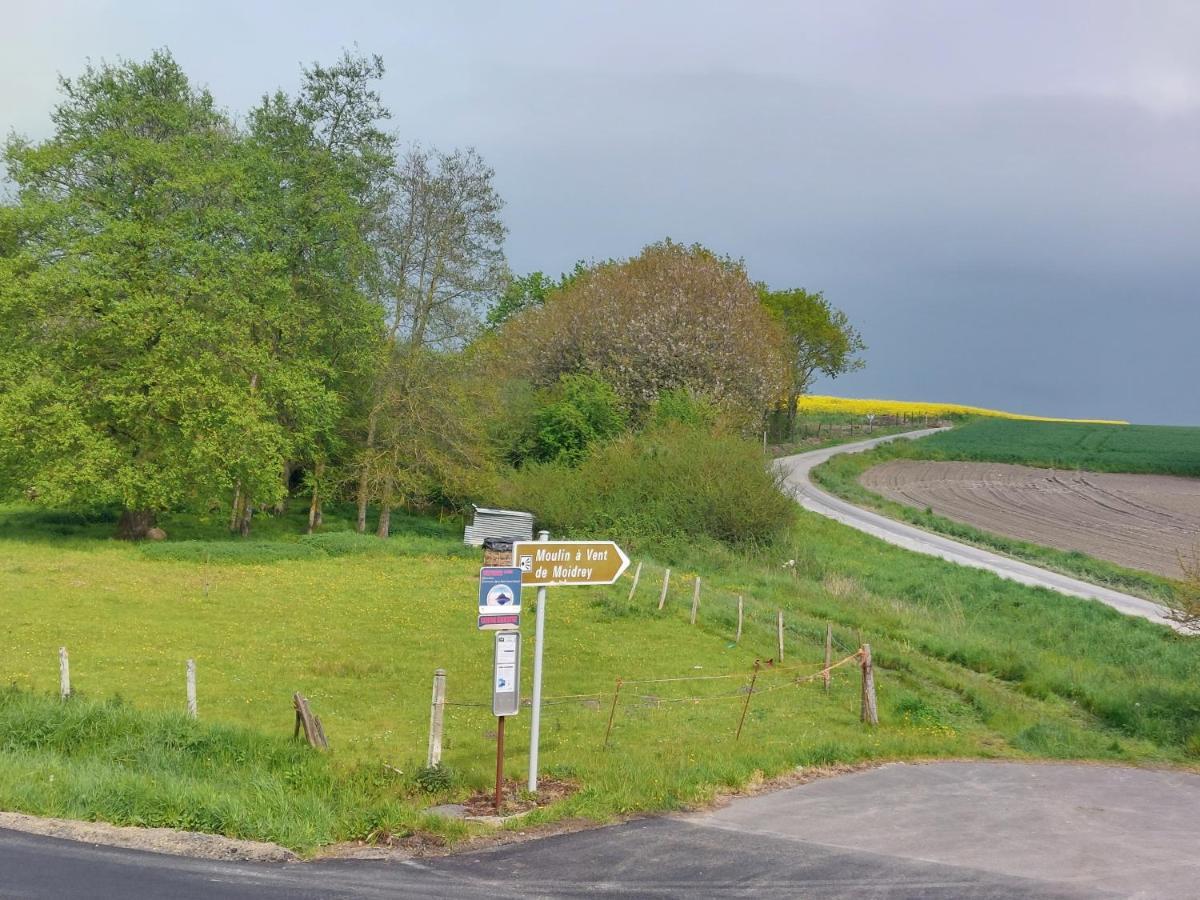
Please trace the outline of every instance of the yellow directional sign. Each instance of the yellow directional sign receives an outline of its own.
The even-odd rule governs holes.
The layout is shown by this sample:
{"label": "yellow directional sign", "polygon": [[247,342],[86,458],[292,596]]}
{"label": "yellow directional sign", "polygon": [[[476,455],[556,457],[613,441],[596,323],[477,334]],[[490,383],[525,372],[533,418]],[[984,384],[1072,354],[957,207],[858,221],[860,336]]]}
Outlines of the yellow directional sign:
{"label": "yellow directional sign", "polygon": [[514,543],[514,561],[522,572],[522,585],[553,586],[580,585],[602,585],[614,583],[629,565],[629,559],[616,543],[609,541],[533,541]]}

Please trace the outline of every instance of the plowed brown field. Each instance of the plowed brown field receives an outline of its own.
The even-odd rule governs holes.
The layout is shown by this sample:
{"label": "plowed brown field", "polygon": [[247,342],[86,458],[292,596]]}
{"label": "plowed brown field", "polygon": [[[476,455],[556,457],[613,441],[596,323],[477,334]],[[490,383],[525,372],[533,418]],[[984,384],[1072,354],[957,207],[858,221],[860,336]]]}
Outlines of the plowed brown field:
{"label": "plowed brown field", "polygon": [[1200,479],[1155,475],[1132,475],[1049,470],[1008,464],[895,460],[870,469],[860,478],[865,487],[899,503],[920,508],[931,507],[936,514],[977,527],[985,531],[1064,550],[1078,551],[1125,566],[1171,577],[1181,576],[1179,554],[1192,554],[1200,541]]}

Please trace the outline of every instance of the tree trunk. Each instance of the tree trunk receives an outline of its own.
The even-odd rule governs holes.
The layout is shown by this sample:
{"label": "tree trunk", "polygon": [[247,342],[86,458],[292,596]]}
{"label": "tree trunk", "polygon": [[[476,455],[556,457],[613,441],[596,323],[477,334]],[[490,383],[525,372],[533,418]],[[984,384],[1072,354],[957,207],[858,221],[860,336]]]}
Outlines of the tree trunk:
{"label": "tree trunk", "polygon": [[[356,532],[365,533],[366,528],[369,487],[369,473],[364,463],[360,475],[357,493],[357,513]],[[368,456],[373,448],[375,438],[377,421],[377,410],[373,409],[369,419],[365,448],[365,452]]]}
{"label": "tree trunk", "polygon": [[312,534],[322,523],[322,511],[320,489],[320,482],[323,475],[325,465],[324,461],[316,461],[314,468],[312,482],[312,491],[309,514],[307,533]]}
{"label": "tree trunk", "polygon": [[152,510],[143,509],[137,510],[126,509],[122,512],[117,527],[116,536],[123,540],[140,540],[145,539],[148,531],[156,525],[156,513]]}
{"label": "tree trunk", "polygon": [[235,484],[235,490],[233,498],[229,526],[229,532],[235,532],[239,530],[242,514],[242,508],[243,500],[240,481]]}
{"label": "tree trunk", "polygon": [[798,401],[800,394],[794,393],[789,396],[789,402],[787,412],[787,432],[789,441],[794,439],[794,432]]}
{"label": "tree trunk", "polygon": [[282,476],[283,495],[279,501],[274,505],[273,513],[278,516],[282,516],[286,513],[287,503],[289,497],[291,477],[294,469],[293,463],[289,461],[284,461],[282,468]]}
{"label": "tree trunk", "polygon": [[356,531],[361,534],[365,533],[368,507],[365,480],[365,476],[360,483],[358,494],[358,503],[356,527]]}
{"label": "tree trunk", "polygon": [[247,496],[243,503],[243,512],[240,519],[238,531],[241,537],[248,537],[250,533],[251,520],[253,513],[253,503]]}
{"label": "tree trunk", "polygon": [[376,535],[380,538],[388,538],[390,531],[390,516],[393,499],[393,482],[390,472],[385,481],[384,489],[380,501],[380,510]]}

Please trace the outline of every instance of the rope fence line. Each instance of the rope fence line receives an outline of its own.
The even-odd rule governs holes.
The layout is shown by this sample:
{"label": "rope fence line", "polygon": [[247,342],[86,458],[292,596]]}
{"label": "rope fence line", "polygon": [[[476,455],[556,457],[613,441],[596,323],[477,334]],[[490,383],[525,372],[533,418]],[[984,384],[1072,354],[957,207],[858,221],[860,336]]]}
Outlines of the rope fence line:
{"label": "rope fence line", "polygon": [[[777,647],[781,657],[785,633],[800,638],[811,638],[821,642],[825,637],[824,628],[809,621],[799,624],[793,622],[779,623],[780,613],[786,611],[781,607],[755,599],[749,591],[743,593],[723,588],[714,588],[705,580],[702,598],[700,589],[701,575],[660,567],[642,560],[639,583],[653,583],[656,569],[663,582],[657,609],[662,612],[670,601],[675,603],[674,610],[687,610],[686,595],[691,594],[692,615],[688,617],[690,624],[699,624],[702,608],[715,604],[722,623],[733,626],[732,643],[740,644],[743,634],[743,624],[752,624],[764,630],[776,631]],[[619,592],[622,604],[635,604],[641,584],[634,584],[626,595],[623,586]],[[855,651],[834,634],[831,642],[847,653]],[[794,560],[783,564],[783,569],[794,571]],[[861,635],[856,635],[855,643],[861,642]],[[619,599],[613,594],[610,598],[614,603]]]}
{"label": "rope fence line", "polygon": [[[789,677],[779,683],[759,687],[759,678],[785,674],[808,668],[807,664],[796,664],[784,667],[756,661],[752,671],[712,675],[696,675],[641,679],[616,678],[613,690],[543,698],[543,706],[552,706],[588,700],[595,701],[598,708],[601,701],[611,697],[611,705],[607,719],[603,747],[609,747],[622,689],[627,686],[742,679],[749,683],[734,690],[713,694],[663,698],[646,694],[633,694],[645,706],[658,707],[673,704],[696,704],[741,698],[743,703],[735,739],[739,739],[752,696],[771,693],[826,679],[833,671],[854,663],[862,664],[864,671],[863,719],[871,724],[877,724],[874,714],[874,688],[869,673],[869,645],[865,645],[857,651],[815,670]],[[440,701],[442,707],[489,709],[490,703],[445,700],[444,695]],[[437,707],[439,702],[435,693],[434,709],[430,722],[441,721]],[[870,701],[867,697],[868,683],[870,687]]]}
{"label": "rope fence line", "polygon": [[[750,678],[754,674],[752,670],[716,675],[679,676],[643,679],[619,678],[620,683],[625,686],[651,684]],[[862,651],[857,651],[839,661],[805,676],[792,679],[784,685],[806,683],[817,679],[834,670],[860,659]],[[543,698],[543,705],[579,700],[599,700],[609,698],[613,691],[595,691],[588,693],[574,694]],[[767,666],[760,670],[760,674],[771,674],[788,672],[805,667],[804,663],[788,666]],[[489,703],[445,700],[444,706],[490,708]],[[674,698],[660,702],[669,702],[710,699],[712,695],[706,696],[698,695],[693,697]]]}
{"label": "rope fence line", "polygon": [[[834,634],[831,622],[817,628],[808,616],[801,625],[785,622],[784,609],[763,603],[745,595],[709,587],[708,598],[702,597],[701,576],[676,573],[675,583],[671,584],[671,568],[662,568],[662,589],[657,591],[657,611],[661,613],[672,596],[677,600],[681,590],[691,594],[689,625],[698,625],[703,600],[711,607],[715,599],[720,625],[736,625],[731,647],[742,643],[745,625],[749,623],[774,632],[776,653],[770,660],[755,659],[752,671],[636,678],[617,678],[613,689],[543,698],[542,705],[551,707],[586,701],[597,704],[610,700],[603,746],[608,749],[623,688],[656,685],[717,682],[740,679],[749,681],[733,691],[664,698],[646,694],[626,694],[641,700],[643,706],[662,706],[676,704],[697,704],[742,697],[743,703],[734,738],[739,741],[753,695],[770,693],[822,680],[827,694],[831,686],[831,672],[855,663],[862,667],[862,721],[870,726],[878,723],[870,645],[862,642],[861,630],[856,636],[859,647],[855,651]],[[784,665],[785,637],[789,632],[795,638],[810,638],[824,646],[825,665],[813,671],[809,662]],[[638,563],[626,595],[623,583],[609,598],[609,602],[636,605],[638,588],[655,567],[642,561]],[[488,703],[443,700],[443,705],[461,708],[489,709]],[[773,676],[796,673],[780,683],[760,684],[760,680],[774,681]],[[834,645],[848,655],[835,662],[831,660]],[[783,565],[794,571],[794,560]],[[439,718],[436,710],[431,716],[431,723]]]}

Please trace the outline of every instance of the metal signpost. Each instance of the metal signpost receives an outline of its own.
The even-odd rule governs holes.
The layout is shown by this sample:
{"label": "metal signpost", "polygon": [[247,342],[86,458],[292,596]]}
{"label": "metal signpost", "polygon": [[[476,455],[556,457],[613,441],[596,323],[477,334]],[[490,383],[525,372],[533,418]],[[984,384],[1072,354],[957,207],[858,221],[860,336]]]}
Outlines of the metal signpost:
{"label": "metal signpost", "polygon": [[523,586],[538,586],[537,599],[530,748],[529,791],[537,792],[543,648],[547,586],[602,585],[614,583],[629,565],[629,558],[613,541],[549,541],[548,531],[539,531],[538,542],[515,542],[513,551]]}
{"label": "metal signpost", "polygon": [[504,734],[506,717],[519,713],[520,645],[520,633],[515,631],[498,631],[495,636],[492,712],[498,717],[497,736],[495,807],[498,814],[502,804],[503,788]]}

